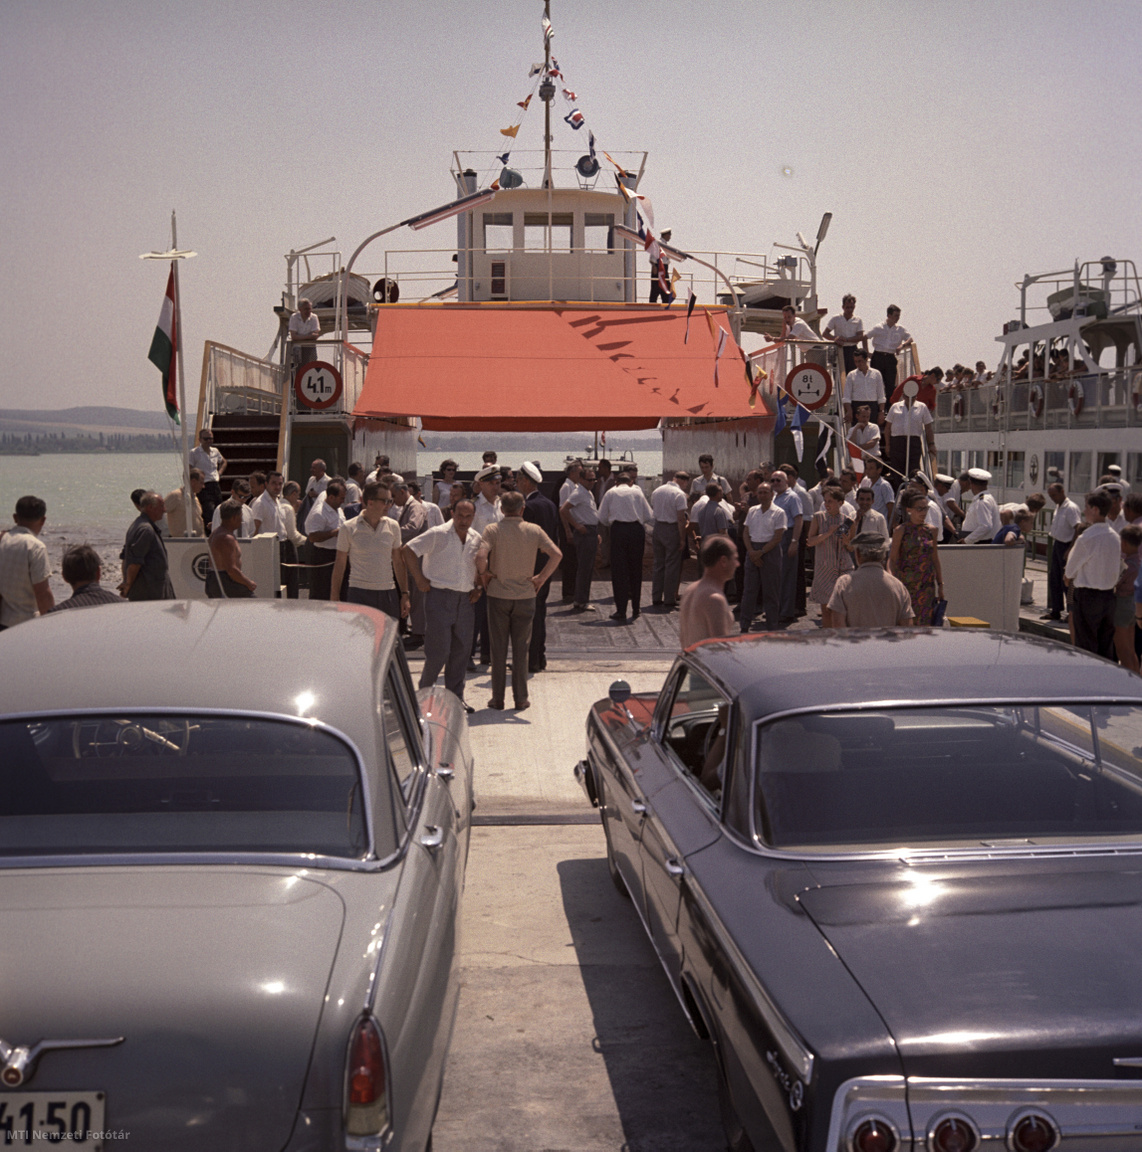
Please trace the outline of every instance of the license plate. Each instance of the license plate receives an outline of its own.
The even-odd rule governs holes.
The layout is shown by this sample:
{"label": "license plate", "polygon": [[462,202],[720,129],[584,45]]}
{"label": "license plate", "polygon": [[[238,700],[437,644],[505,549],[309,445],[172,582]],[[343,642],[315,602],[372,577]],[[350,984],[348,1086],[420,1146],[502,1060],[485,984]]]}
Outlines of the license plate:
{"label": "license plate", "polygon": [[104,1122],[105,1094],[101,1092],[6,1092],[0,1092],[0,1148],[26,1145],[41,1148],[50,1143],[58,1143],[68,1148],[77,1147],[93,1152],[104,1148]]}

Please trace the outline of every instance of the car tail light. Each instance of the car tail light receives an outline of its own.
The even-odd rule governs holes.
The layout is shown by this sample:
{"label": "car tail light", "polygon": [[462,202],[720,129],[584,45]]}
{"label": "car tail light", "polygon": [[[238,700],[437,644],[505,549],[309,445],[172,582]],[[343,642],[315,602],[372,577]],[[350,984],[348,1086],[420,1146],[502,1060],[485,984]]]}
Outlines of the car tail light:
{"label": "car tail light", "polygon": [[1060,1137],[1057,1127],[1047,1117],[1037,1114],[1028,1114],[1019,1119],[1011,1130],[1010,1145],[1014,1152],[1048,1152],[1057,1147]]}
{"label": "car tail light", "polygon": [[934,1128],[931,1139],[931,1146],[934,1152],[973,1152],[979,1146],[979,1134],[971,1123],[961,1117],[945,1117]]}
{"label": "car tail light", "polygon": [[371,1017],[364,1017],[355,1026],[350,1040],[346,1073],[346,1131],[351,1135],[375,1135],[384,1131],[389,1124],[387,1072],[383,1040],[378,1027]]}
{"label": "car tail light", "polygon": [[855,1130],[851,1138],[852,1152],[894,1152],[897,1146],[897,1138],[891,1126],[885,1121],[875,1118],[870,1118],[863,1121]]}

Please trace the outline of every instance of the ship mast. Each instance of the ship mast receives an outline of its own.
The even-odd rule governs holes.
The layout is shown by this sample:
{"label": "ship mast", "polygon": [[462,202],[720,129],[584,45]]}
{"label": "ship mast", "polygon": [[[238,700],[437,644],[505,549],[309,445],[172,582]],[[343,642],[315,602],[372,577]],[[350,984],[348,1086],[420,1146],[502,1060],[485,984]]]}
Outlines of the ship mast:
{"label": "ship mast", "polygon": [[544,137],[545,151],[544,178],[543,187],[549,190],[552,186],[551,147],[552,139],[551,130],[550,109],[555,90],[554,85],[549,76],[551,64],[551,38],[548,32],[550,25],[550,0],[545,0],[544,44],[545,52],[544,74],[540,89],[540,95],[545,105],[545,133]]}

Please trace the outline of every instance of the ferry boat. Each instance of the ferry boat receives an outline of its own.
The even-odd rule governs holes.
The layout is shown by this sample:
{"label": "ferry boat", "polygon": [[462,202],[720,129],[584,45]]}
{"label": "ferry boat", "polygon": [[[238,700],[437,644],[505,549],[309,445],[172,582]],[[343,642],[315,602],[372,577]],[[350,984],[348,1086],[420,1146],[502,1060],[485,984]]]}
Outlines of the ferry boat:
{"label": "ferry boat", "polygon": [[[713,452],[719,472],[739,479],[762,458],[772,458],[776,389],[800,350],[773,346],[751,363],[741,347],[742,334],[779,335],[782,305],[792,302],[814,324],[817,319],[816,254],[828,217],[814,244],[776,245],[777,253],[689,251],[680,222],[669,245],[655,230],[646,152],[605,151],[581,113],[553,54],[548,5],[543,12],[544,64],[532,66],[522,107],[543,104],[541,149],[515,148],[522,120],[497,135],[502,151],[453,153],[448,203],[368,236],[348,258],[333,238],[289,252],[271,351],[262,356],[208,341],[204,351],[196,432],[209,425],[229,467],[223,480],[272,467],[303,480],[314,457],[324,458],[329,473],[344,475],[353,460],[369,466],[380,452],[403,474],[415,474],[419,430],[582,431],[662,428],[665,468],[694,467],[700,453]],[[290,315],[308,297],[321,324],[316,363],[294,367],[287,335]],[[416,231],[454,218],[455,242],[436,248],[377,247],[371,242],[406,226]],[[650,302],[651,264],[661,241],[673,303]],[[561,99],[568,105],[565,130],[552,104]],[[577,147],[555,148],[554,126]]]}
{"label": "ferry boat", "polygon": [[1059,271],[1028,275],[1018,284],[1019,311],[997,338],[1004,348],[992,382],[963,389],[938,393],[935,424],[938,469],[952,475],[967,467],[984,467],[994,475],[991,488],[1000,502],[1020,500],[1060,479],[1070,495],[1086,493],[1112,465],[1119,465],[1124,483],[1142,485],[1142,284],[1132,260],[1104,257]]}

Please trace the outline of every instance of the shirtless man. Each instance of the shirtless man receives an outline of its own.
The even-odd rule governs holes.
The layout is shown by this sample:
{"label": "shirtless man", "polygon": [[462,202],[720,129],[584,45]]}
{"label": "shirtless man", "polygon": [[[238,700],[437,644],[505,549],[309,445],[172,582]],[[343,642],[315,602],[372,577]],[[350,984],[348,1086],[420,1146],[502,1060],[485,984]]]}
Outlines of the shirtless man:
{"label": "shirtless man", "polygon": [[721,535],[712,535],[703,540],[699,555],[703,571],[701,579],[688,587],[680,598],[680,636],[683,649],[703,639],[727,636],[734,626],[733,617],[724,593],[726,583],[732,579],[739,563],[736,547],[728,537]]}
{"label": "shirtless man", "polygon": [[213,568],[207,575],[206,588],[207,596],[211,598],[251,598],[257,585],[241,571],[241,549],[234,535],[241,523],[243,505],[236,501],[229,500],[220,505],[220,525],[212,532],[209,542],[209,547]]}

